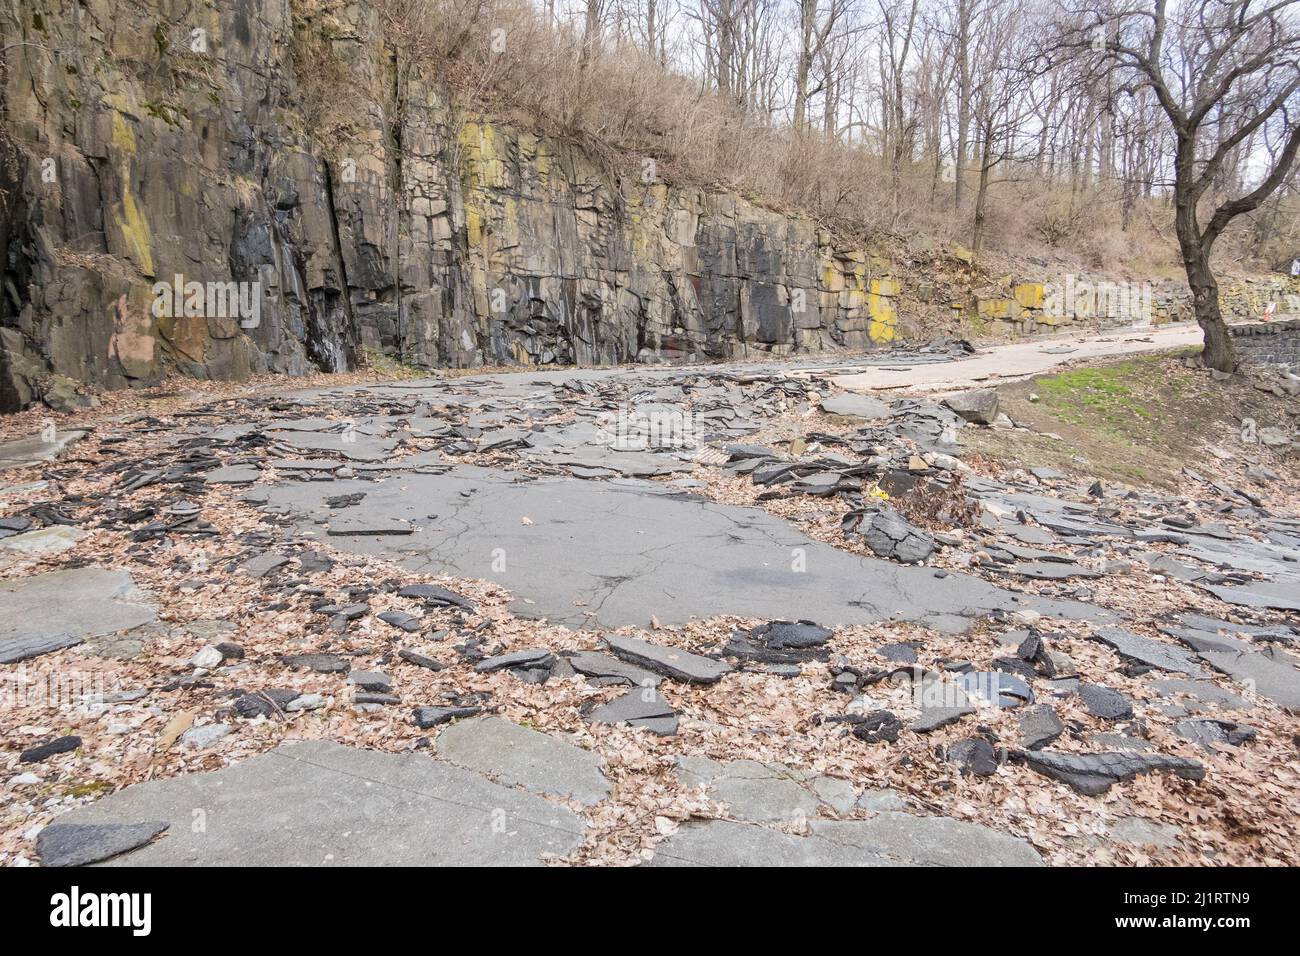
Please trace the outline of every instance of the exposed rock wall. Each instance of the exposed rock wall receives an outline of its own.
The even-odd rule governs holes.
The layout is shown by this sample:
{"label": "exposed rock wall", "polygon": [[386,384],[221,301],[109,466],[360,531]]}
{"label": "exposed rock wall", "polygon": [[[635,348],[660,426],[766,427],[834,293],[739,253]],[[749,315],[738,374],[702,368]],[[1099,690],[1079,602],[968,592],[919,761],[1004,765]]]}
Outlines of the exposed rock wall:
{"label": "exposed rock wall", "polygon": [[[191,3],[168,0],[66,4],[41,1],[10,4],[0,15],[4,36],[18,41],[7,51],[4,81],[5,128],[16,156],[6,181],[12,193],[4,226],[6,294],[0,320],[4,327],[5,405],[27,400],[42,384],[33,370],[111,387],[156,380],[168,367],[203,378],[236,379],[261,370],[291,373],[352,367],[357,360],[359,335],[333,230],[326,162],[293,117],[292,76],[285,61],[293,33],[288,2]],[[243,328],[237,316],[213,315],[206,305],[181,315],[156,315],[154,283],[182,281],[260,282],[259,323]]]}
{"label": "exposed rock wall", "polygon": [[[78,385],[117,387],[156,382],[167,371],[214,379],[355,369],[372,347],[419,366],[683,361],[869,347],[897,336],[904,277],[888,259],[840,240],[807,218],[773,211],[732,193],[667,182],[648,167],[622,175],[577,144],[541,135],[528,117],[488,117],[472,112],[386,46],[369,5],[338,0],[11,0],[0,9],[4,42],[0,142],[0,411],[43,399],[59,407],[75,404]],[[943,314],[1000,332],[1025,333],[1092,318],[1084,311],[1052,318],[1037,280],[1008,286],[1007,298],[949,302],[932,281],[911,278],[907,314]]]}
{"label": "exposed rock wall", "polygon": [[[34,0],[0,9],[6,45],[2,246],[5,280],[0,311],[0,408],[13,409],[76,381],[111,387],[156,381],[167,369],[214,379],[238,379],[258,370],[291,374],[356,368],[366,344],[422,366],[680,360],[866,346],[895,336],[897,284],[888,263],[836,242],[809,220],[771,212],[728,193],[673,186],[654,176],[621,179],[578,147],[537,136],[524,122],[503,124],[454,108],[438,88],[392,61],[367,5],[275,0],[54,3]],[[157,306],[162,286],[243,282],[257,293],[255,315],[231,314],[201,296],[179,309]],[[319,136],[318,116],[343,103],[350,111],[345,135]]]}

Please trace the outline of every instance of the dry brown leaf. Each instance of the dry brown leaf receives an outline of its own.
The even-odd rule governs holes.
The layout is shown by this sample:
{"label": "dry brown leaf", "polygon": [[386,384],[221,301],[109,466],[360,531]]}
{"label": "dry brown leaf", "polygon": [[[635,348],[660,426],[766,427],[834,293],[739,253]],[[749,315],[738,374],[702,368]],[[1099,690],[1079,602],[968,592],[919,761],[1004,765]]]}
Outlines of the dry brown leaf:
{"label": "dry brown leaf", "polygon": [[172,717],[164,728],[155,748],[159,751],[164,751],[170,748],[182,734],[191,727],[197,715],[196,711],[184,711]]}

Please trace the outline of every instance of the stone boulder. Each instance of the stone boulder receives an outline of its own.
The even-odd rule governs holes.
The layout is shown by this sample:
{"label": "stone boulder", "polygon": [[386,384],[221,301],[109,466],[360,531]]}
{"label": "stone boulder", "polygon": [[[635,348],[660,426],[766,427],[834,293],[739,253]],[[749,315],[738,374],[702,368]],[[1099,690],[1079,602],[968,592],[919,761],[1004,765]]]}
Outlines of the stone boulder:
{"label": "stone boulder", "polygon": [[930,556],[935,548],[935,540],[929,533],[910,523],[893,509],[886,509],[864,518],[860,526],[860,531],[868,547],[879,556],[907,563],[919,562]]}
{"label": "stone boulder", "polygon": [[999,407],[998,395],[994,389],[978,389],[947,396],[942,402],[966,422],[984,425],[992,425],[997,418]]}

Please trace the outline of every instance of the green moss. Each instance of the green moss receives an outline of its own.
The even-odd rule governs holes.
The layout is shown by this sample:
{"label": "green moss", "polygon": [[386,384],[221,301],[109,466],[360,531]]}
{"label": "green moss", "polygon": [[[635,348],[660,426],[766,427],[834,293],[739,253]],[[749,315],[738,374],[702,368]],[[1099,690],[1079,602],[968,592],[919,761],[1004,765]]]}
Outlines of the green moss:
{"label": "green moss", "polygon": [[180,127],[182,111],[175,107],[164,103],[149,101],[142,104],[143,109],[150,115],[174,127]]}
{"label": "green moss", "polygon": [[1038,383],[1041,399],[1054,414],[1062,420],[1080,425],[1089,424],[1126,430],[1128,426],[1153,419],[1152,411],[1134,394],[1133,385],[1137,376],[1149,376],[1157,372],[1150,363],[1125,362],[1111,366],[1076,369],[1042,379]]}
{"label": "green moss", "polygon": [[991,323],[976,310],[966,310],[959,313],[962,322],[972,333],[977,338],[982,338],[990,333]]}
{"label": "green moss", "polygon": [[385,378],[408,379],[428,376],[428,371],[411,365],[397,361],[395,357],[369,346],[365,346],[364,350],[368,369]]}
{"label": "green moss", "polygon": [[95,780],[90,782],[73,786],[69,788],[65,791],[65,795],[79,798],[83,797],[99,795],[112,790],[112,784],[106,781],[100,780]]}
{"label": "green moss", "polygon": [[1220,444],[1238,432],[1242,418],[1277,421],[1285,402],[1256,390],[1247,382],[1215,382],[1201,371],[1186,368],[1175,354],[1135,357],[1112,365],[1078,368],[1003,386],[999,391],[1007,414],[1032,428],[1026,432],[990,428],[971,435],[972,446],[984,454],[1025,467],[1049,466],[1083,477],[1177,487],[1184,462],[1202,459],[1206,445]]}

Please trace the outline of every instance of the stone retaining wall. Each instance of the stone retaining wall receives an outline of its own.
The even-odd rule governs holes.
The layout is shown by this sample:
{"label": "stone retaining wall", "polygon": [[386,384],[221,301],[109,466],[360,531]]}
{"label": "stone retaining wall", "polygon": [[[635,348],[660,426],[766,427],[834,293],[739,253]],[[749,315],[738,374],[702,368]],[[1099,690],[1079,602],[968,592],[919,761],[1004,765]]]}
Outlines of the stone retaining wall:
{"label": "stone retaining wall", "polygon": [[1276,365],[1300,368],[1300,318],[1231,326],[1230,331],[1234,339],[1239,357],[1244,363]]}
{"label": "stone retaining wall", "polygon": [[[1154,282],[1129,282],[1093,275],[1068,275],[1052,281],[1022,281],[1010,285],[1008,296],[981,298],[976,303],[976,324],[991,327],[992,332],[1016,335],[1050,332],[1066,326],[1119,327],[1154,325],[1194,320],[1189,291],[1182,280],[1167,279]],[[1256,322],[1272,306],[1274,316],[1300,314],[1300,278],[1280,275],[1257,277],[1220,277],[1220,301],[1223,314],[1228,322]]]}

